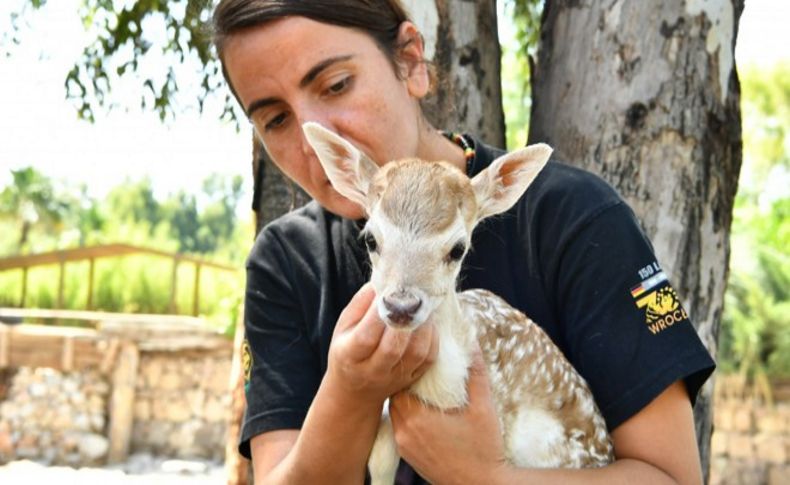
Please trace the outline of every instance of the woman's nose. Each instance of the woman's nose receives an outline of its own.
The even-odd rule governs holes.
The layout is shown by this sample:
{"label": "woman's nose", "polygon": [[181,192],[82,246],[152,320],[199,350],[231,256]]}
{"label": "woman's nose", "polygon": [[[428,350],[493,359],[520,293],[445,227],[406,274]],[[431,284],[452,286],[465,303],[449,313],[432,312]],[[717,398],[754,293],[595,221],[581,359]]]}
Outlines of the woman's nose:
{"label": "woman's nose", "polygon": [[305,123],[310,122],[315,122],[326,128],[334,131],[332,126],[327,123],[322,117],[313,115],[314,116],[300,116],[296,118],[299,123],[300,139],[303,154],[307,157],[316,156],[313,148],[308,141],[302,128]]}

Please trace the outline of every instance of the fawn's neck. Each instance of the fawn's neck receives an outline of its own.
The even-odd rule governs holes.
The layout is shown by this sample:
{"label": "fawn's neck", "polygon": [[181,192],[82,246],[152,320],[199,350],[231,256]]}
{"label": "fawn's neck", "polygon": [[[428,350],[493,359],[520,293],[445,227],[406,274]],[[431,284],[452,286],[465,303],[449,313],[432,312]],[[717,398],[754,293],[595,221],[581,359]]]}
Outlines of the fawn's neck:
{"label": "fawn's neck", "polygon": [[474,325],[464,317],[456,292],[451,292],[429,318],[429,324],[434,325],[438,333],[439,347],[436,361],[426,373],[411,387],[411,391],[425,402],[442,409],[463,407],[467,402],[466,382],[476,335]]}

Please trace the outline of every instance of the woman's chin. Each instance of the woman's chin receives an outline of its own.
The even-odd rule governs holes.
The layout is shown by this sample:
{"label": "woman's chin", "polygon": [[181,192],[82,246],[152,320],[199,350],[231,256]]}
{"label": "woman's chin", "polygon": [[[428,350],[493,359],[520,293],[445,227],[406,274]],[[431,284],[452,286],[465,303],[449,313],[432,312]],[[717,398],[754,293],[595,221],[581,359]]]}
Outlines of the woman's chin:
{"label": "woman's chin", "polygon": [[365,213],[362,207],[358,204],[344,197],[335,191],[325,200],[320,200],[319,203],[328,211],[341,217],[355,220],[360,219],[365,217]]}

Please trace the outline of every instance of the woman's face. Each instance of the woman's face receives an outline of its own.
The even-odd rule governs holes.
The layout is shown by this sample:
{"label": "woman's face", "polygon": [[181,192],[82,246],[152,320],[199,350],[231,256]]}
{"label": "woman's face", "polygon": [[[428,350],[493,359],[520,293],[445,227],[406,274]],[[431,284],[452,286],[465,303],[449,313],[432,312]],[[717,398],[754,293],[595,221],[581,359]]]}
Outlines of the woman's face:
{"label": "woman's face", "polygon": [[[303,134],[300,126],[307,121],[315,121],[344,137],[380,164],[417,154],[421,114],[418,100],[428,92],[429,84],[427,72],[422,61],[422,44],[416,40],[404,48],[401,80],[396,74],[392,64],[370,36],[358,30],[326,24],[299,17],[289,17],[233,34],[227,41],[224,51],[224,61],[228,76],[243,106],[275,164],[325,208],[344,217],[358,218],[363,216],[362,208],[335,192]],[[400,33],[405,39],[418,34],[411,23],[403,23]]]}

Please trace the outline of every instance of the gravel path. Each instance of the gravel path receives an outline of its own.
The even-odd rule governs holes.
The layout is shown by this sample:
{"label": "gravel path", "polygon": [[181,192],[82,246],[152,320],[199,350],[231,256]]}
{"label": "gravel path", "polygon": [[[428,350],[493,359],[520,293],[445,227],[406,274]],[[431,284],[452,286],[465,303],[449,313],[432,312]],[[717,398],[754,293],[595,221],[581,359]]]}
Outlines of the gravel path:
{"label": "gravel path", "polygon": [[225,483],[225,472],[221,463],[205,461],[177,460],[158,458],[147,455],[133,455],[126,463],[98,468],[82,468],[78,469],[62,466],[48,466],[28,460],[14,461],[0,467],[0,485],[37,485],[41,484],[76,485],[220,485]]}

